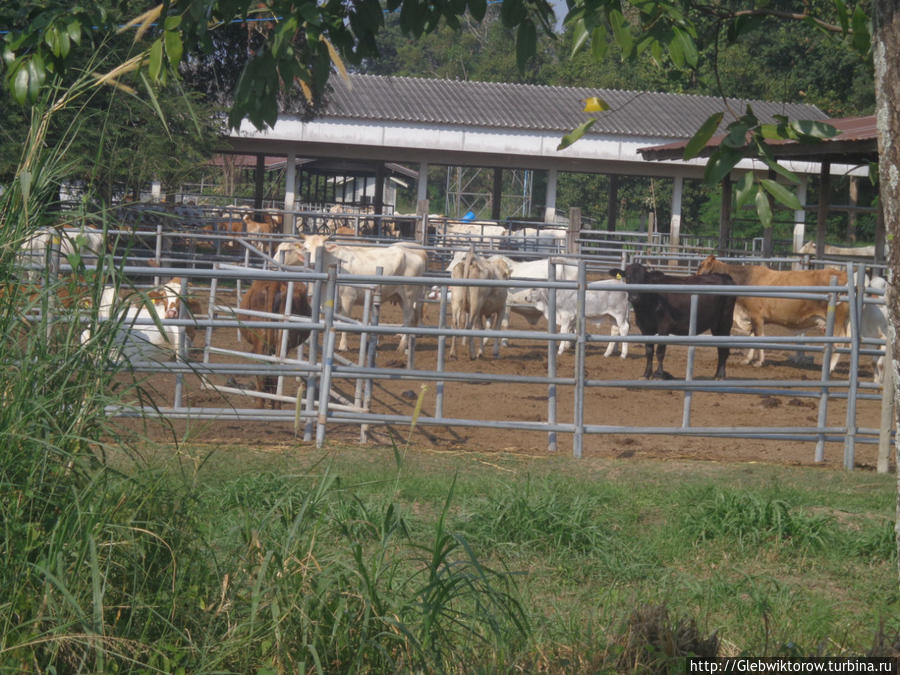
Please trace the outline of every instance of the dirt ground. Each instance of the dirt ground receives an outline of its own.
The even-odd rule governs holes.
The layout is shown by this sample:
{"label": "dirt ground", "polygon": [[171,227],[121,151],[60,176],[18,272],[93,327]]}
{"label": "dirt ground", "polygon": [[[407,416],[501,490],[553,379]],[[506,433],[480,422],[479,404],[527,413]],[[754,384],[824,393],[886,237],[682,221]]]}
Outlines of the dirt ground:
{"label": "dirt ground", "polygon": [[[691,423],[698,427],[768,426],[816,426],[818,397],[815,384],[821,376],[820,357],[801,366],[791,360],[789,352],[767,350],[767,364],[761,369],[742,364],[743,352],[737,351],[728,360],[728,379],[810,380],[806,396],[787,390],[778,395],[695,393],[691,410]],[[584,437],[583,453],[585,457],[660,458],[814,465],[815,442],[807,441],[763,440],[656,435],[592,434]],[[418,447],[452,451],[505,452],[540,454],[548,452],[548,432],[441,425],[419,425],[411,435],[408,426],[371,426],[370,444],[411,443]],[[548,385],[498,383],[444,383],[443,418],[546,421]],[[682,422],[684,395],[680,392],[591,387],[585,391],[585,424],[678,427]],[[280,445],[296,443],[292,422],[240,422],[229,420],[200,420],[189,423],[175,421],[165,428],[152,428],[153,435],[163,438],[227,444]],[[457,346],[458,358],[446,360],[445,370],[544,377],[547,372],[547,344],[517,339],[494,359],[492,341],[481,360],[471,361],[466,350]],[[423,399],[422,416],[435,415],[436,383],[393,379],[375,383],[371,410],[389,414],[411,414],[423,385],[427,387]],[[586,367],[591,380],[633,380],[641,377],[645,361],[643,344],[631,343],[628,358],[603,357],[606,343],[588,344]],[[186,376],[184,403],[189,406],[254,408],[252,398],[202,389],[196,377]],[[382,337],[377,357],[378,366],[404,371],[407,357],[396,351],[396,337]],[[434,370],[437,362],[437,339],[424,337],[417,340],[414,365],[416,370]],[[715,369],[716,349],[702,348],[696,351],[695,380],[710,379]],[[334,443],[359,443],[359,425],[328,424],[327,441]],[[858,401],[858,426],[878,429],[880,413],[879,400]],[[665,369],[679,379],[685,374],[687,347],[669,346]],[[155,401],[162,406],[173,404],[173,376],[153,376],[149,382],[159,392]],[[571,387],[559,386],[557,420],[572,422],[574,393]],[[877,445],[856,443],[856,466],[875,468]],[[212,344],[242,350],[234,329],[215,329]],[[843,442],[826,444],[824,465],[837,468],[843,463]],[[843,425],[847,411],[844,401],[829,401],[828,425]],[[571,350],[558,358],[558,375],[572,377],[575,356]],[[557,453],[572,454],[572,434],[560,434]],[[337,381],[337,387],[352,399],[356,381]],[[860,367],[861,381],[871,381],[871,365],[867,357]],[[837,378],[847,378],[849,360],[845,356],[836,371]],[[427,310],[425,325],[436,324],[436,307]],[[389,306],[383,312],[384,323],[399,320]],[[528,329],[527,323],[514,315],[512,328]],[[349,358],[355,358],[358,344],[351,334]],[[241,385],[253,388],[252,377],[238,378]],[[289,378],[285,393],[296,392],[296,383]],[[592,329],[598,334],[609,334],[609,325]],[[202,347],[202,334],[195,337],[195,347]]]}

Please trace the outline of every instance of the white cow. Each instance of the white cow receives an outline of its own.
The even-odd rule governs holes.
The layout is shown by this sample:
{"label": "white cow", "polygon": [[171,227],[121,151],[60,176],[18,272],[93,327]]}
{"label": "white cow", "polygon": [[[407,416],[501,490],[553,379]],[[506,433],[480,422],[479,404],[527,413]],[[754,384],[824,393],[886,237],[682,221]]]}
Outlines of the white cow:
{"label": "white cow", "polygon": [[[824,255],[838,255],[868,257],[874,257],[875,253],[875,245],[867,245],[855,247],[843,247],[827,244],[825,244],[824,249]],[[804,254],[815,255],[816,251],[816,241],[806,241],[797,251],[798,254]]]}
{"label": "white cow", "polygon": [[[860,333],[863,338],[885,339],[887,335],[887,308],[885,304],[878,304],[864,301],[862,311],[860,325]],[[885,355],[873,356],[873,362],[874,382],[882,383]],[[885,292],[888,284],[884,278],[876,276],[871,279],[866,288],[867,292],[871,290]],[[877,293],[872,297],[884,297]]]}
{"label": "white cow", "polygon": [[[618,280],[610,279],[590,283],[585,294],[585,319],[598,323],[605,317],[609,317],[616,323],[611,329],[611,335],[627,336],[630,330],[629,318],[630,308],[627,292],[608,290],[603,287],[612,284],[621,284]],[[577,292],[573,289],[556,289],[556,321],[560,331],[564,333],[574,333],[577,316]],[[526,301],[538,308],[549,322],[549,289],[540,287],[527,290]],[[610,342],[603,357],[608,357],[615,351],[616,342]],[[557,353],[562,354],[572,343],[560,342]],[[621,358],[627,358],[628,343],[623,341],[621,348]]]}
{"label": "white cow", "polygon": [[[530,325],[536,325],[539,319],[544,316],[542,311],[527,300],[529,288],[516,287],[510,288],[507,298],[507,310],[503,319],[502,326],[505,330],[509,324],[509,315],[512,310],[526,318]],[[515,280],[529,279],[533,280],[544,281],[548,279],[549,259],[542,259],[527,261],[516,261],[506,258],[510,271],[510,279]],[[578,274],[577,265],[557,261],[554,265],[557,280],[573,281],[577,280]],[[504,346],[508,342],[504,340]]]}
{"label": "white cow", "polygon": [[[59,251],[62,259],[77,253],[83,256],[95,258],[103,252],[105,246],[102,230],[86,226],[76,227],[65,225],[54,227],[43,227],[39,228],[25,239],[20,248],[18,258],[19,264],[44,265],[46,252],[53,242],[55,238],[59,238]],[[40,277],[40,270],[29,270],[25,275],[27,279],[36,280]]]}
{"label": "white cow", "polygon": [[[382,268],[384,277],[403,277],[424,276],[427,265],[427,254],[421,246],[411,242],[396,243],[389,246],[373,247],[363,247],[337,244],[324,235],[307,235],[301,240],[284,242],[276,249],[276,260],[281,252],[285,254],[284,262],[288,265],[303,264],[306,252],[310,253],[310,263],[315,265],[319,249],[323,250],[325,267],[340,263],[342,272],[352,275],[374,276],[378,267]],[[418,326],[421,318],[423,287],[415,284],[385,283],[380,288],[382,300],[394,299],[401,304],[404,326]],[[339,291],[341,313],[349,317],[353,305],[363,303],[365,295],[363,286],[342,284]],[[346,333],[342,333],[338,350],[343,351],[348,348]],[[401,337],[398,351],[406,350],[407,338],[405,334]]]}
{"label": "white cow", "polygon": [[[157,362],[175,360],[185,330],[185,326],[157,325],[157,320],[177,318],[179,313],[181,280],[176,277],[160,289],[148,293],[146,304],[134,305],[119,299],[117,289],[112,286],[104,287],[97,312],[100,320],[117,322],[117,329],[113,359],[118,360],[124,357],[130,362]],[[86,344],[93,336],[91,329],[84,329],[81,335],[81,342]]]}

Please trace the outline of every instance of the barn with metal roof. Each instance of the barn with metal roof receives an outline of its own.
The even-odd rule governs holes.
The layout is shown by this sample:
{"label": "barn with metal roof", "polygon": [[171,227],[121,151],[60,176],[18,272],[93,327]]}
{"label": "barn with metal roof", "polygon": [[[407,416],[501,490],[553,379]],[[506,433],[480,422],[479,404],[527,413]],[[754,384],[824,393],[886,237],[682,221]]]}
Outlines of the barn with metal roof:
{"label": "barn with metal roof", "polygon": [[[557,173],[561,172],[667,177],[675,180],[671,228],[676,237],[680,226],[682,180],[702,177],[705,160],[684,161],[673,157],[651,162],[639,153],[639,149],[688,139],[714,113],[726,111],[726,120],[743,113],[748,105],[764,121],[781,114],[795,119],[826,120],[827,116],[816,106],[665,93],[397,77],[351,74],[346,80],[335,75],[322,110],[314,119],[304,119],[299,108],[285,105],[274,126],[259,130],[246,121],[227,138],[233,152],[287,157],[285,208],[293,208],[296,185],[294,169],[299,158],[370,163],[376,176],[388,161],[417,166],[419,177],[426,177],[429,165],[474,166],[496,170],[522,168],[547,171],[546,221],[555,217]],[[596,120],[581,139],[568,147],[559,150],[561,137],[591,118]],[[819,161],[786,160],[786,167],[799,174],[820,174]],[[610,107],[601,113],[583,113],[584,99],[597,96]],[[737,171],[765,170],[764,166],[747,161],[738,165]],[[425,181],[419,179],[418,198],[427,196]],[[831,171],[847,173],[854,167],[834,165]]]}

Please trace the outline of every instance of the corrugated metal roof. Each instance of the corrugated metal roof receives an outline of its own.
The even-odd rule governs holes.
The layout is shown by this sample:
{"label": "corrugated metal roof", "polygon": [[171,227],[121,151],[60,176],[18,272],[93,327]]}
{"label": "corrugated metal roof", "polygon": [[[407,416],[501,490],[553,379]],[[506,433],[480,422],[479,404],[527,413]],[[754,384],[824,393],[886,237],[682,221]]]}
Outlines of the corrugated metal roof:
{"label": "corrugated metal roof", "polygon": [[[589,133],[649,137],[689,138],[708,117],[725,109],[723,99],[715,97],[602,89],[586,87],[565,87],[351,74],[348,82],[333,75],[326,104],[317,119],[347,119],[386,122],[416,123],[553,132],[568,132],[592,116],[598,119]],[[727,99],[728,107],[741,115],[749,103],[758,117],[769,120],[776,114],[797,118],[819,120],[828,118],[822,111],[811,105]],[[595,95],[610,104],[610,110],[600,113],[584,113],[582,101]]]}

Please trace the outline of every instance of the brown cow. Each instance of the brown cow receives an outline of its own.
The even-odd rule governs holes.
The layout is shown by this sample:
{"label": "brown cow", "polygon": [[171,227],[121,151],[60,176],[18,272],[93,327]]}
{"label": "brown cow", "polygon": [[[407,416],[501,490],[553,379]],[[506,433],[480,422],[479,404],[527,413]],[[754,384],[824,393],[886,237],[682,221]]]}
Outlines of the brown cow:
{"label": "brown cow", "polygon": [[[240,303],[240,309],[281,314],[285,312],[288,285],[287,281],[255,280],[245,294]],[[253,353],[263,355],[274,355],[280,349],[282,330],[273,328],[248,328],[241,331],[242,338],[248,342]],[[306,283],[294,282],[290,315],[311,316],[312,312],[308,301]],[[289,349],[297,347],[308,338],[310,331],[305,329],[289,329],[287,344]],[[275,393],[277,377],[264,375],[257,377],[257,389],[262,392]],[[267,399],[259,398],[257,406],[263,408]],[[272,408],[281,408],[280,402],[272,400]],[[259,317],[247,316],[246,320],[259,321]]]}
{"label": "brown cow", "polygon": [[[738,297],[737,305],[747,316],[750,322],[750,330],[753,335],[764,336],[765,323],[772,323],[791,329],[799,330],[821,325],[827,318],[828,301],[767,297]],[[710,255],[701,263],[698,272],[728,274],[738,286],[829,286],[833,277],[839,286],[847,283],[846,272],[832,269],[778,271],[764,266],[727,264]],[[835,312],[834,335],[838,337],[848,336],[850,332],[848,303],[838,303]],[[754,350],[750,349],[744,361],[758,367],[764,364],[764,351],[760,348],[758,359],[754,361]],[[829,372],[833,371],[840,357],[836,351],[831,358]]]}

